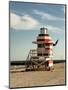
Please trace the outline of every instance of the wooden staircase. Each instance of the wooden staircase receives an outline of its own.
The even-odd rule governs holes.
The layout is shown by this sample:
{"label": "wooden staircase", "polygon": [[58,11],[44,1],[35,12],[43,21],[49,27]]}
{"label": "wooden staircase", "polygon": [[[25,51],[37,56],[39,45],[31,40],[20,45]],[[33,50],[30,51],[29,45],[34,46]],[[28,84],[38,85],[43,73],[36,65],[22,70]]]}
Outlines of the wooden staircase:
{"label": "wooden staircase", "polygon": [[[41,61],[40,58],[41,57],[37,56],[37,50],[35,49],[31,49],[33,50],[30,50],[26,59],[26,64],[25,64],[26,66],[26,70],[29,70],[27,69],[32,70],[36,70],[40,68],[38,67],[42,67],[40,66],[45,65],[46,68],[46,58],[43,58]],[[28,62],[30,63],[27,63]]]}

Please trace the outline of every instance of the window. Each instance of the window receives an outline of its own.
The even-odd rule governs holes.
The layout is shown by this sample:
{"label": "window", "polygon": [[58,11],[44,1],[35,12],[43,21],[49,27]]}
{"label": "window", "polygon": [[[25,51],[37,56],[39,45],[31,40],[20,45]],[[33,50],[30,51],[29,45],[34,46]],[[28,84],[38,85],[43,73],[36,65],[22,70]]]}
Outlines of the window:
{"label": "window", "polygon": [[38,44],[38,48],[43,48],[44,46],[44,44]]}

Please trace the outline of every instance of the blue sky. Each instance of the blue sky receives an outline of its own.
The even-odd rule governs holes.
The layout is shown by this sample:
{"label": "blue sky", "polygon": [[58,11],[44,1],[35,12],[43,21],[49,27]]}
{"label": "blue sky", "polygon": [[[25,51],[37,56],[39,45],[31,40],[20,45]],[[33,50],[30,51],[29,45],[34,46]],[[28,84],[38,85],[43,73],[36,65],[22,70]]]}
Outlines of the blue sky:
{"label": "blue sky", "polygon": [[26,58],[30,49],[32,49],[36,48],[36,45],[32,44],[32,41],[35,41],[37,36],[40,32],[40,27],[44,27],[43,26],[48,28],[48,31],[54,42],[55,41],[58,39],[59,39],[58,45],[53,48],[54,49],[53,52],[54,50],[54,55],[53,59],[65,59],[65,6],[63,5],[46,4],[32,3],[14,2],[10,2],[10,60],[26,60]]}

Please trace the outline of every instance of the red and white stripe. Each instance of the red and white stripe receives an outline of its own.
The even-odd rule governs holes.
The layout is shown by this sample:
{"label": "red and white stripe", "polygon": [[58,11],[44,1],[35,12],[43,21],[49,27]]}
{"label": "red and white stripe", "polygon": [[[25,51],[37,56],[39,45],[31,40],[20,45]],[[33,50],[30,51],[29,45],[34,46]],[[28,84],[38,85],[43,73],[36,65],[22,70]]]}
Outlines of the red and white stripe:
{"label": "red and white stripe", "polygon": [[53,66],[53,60],[48,60],[48,64],[50,68],[51,67]]}
{"label": "red and white stripe", "polygon": [[49,36],[38,36],[37,39],[47,39],[51,40],[53,39]]}
{"label": "red and white stripe", "polygon": [[40,43],[38,44],[43,43],[53,43],[53,41],[50,36],[38,36],[37,39],[37,43]]}

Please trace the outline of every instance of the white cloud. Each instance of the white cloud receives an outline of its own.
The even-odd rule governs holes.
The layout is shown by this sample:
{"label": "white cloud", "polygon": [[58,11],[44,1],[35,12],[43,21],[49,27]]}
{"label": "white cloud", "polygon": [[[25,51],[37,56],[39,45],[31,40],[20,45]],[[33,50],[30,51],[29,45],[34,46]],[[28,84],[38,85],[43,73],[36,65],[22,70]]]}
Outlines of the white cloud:
{"label": "white cloud", "polygon": [[17,15],[14,13],[10,13],[10,27],[17,30],[25,30],[32,29],[36,28],[39,24],[39,22],[30,16],[29,15],[25,15],[21,16]]}
{"label": "white cloud", "polygon": [[49,25],[46,26],[50,29],[49,30],[56,31],[59,32],[57,31],[61,31],[61,29],[57,27]]}
{"label": "white cloud", "polygon": [[[13,13],[11,13],[10,16],[10,27],[16,30],[29,30],[34,29],[35,31],[36,27],[38,30],[42,25],[43,27],[42,23],[39,22],[30,16],[25,14],[22,16],[17,15]],[[45,26],[44,24],[44,27],[47,27],[49,31],[56,33],[61,33],[62,30],[60,30],[62,29],[51,25],[47,25]]]}
{"label": "white cloud", "polygon": [[36,10],[34,10],[34,13],[37,15],[41,16],[42,19],[53,20],[64,20],[64,19],[50,14],[48,13],[43,12]]}
{"label": "white cloud", "polygon": [[43,27],[49,28],[48,29],[48,31],[59,34],[61,34],[62,31],[65,31],[61,29],[61,28],[50,25],[47,25]]}

